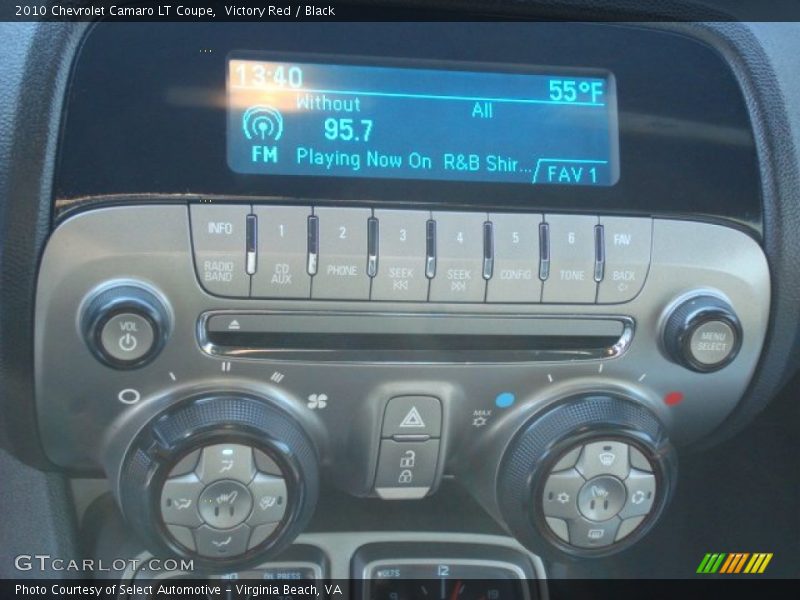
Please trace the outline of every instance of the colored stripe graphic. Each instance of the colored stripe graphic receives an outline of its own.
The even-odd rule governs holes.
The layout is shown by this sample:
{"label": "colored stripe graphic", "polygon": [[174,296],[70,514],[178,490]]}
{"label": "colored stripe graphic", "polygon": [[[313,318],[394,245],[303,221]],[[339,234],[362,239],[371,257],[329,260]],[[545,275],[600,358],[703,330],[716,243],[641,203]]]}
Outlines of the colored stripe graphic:
{"label": "colored stripe graphic", "polygon": [[712,574],[717,572],[721,564],[727,555],[726,553],[707,553],[698,568],[696,572],[706,574]]}
{"label": "colored stripe graphic", "polygon": [[717,573],[722,574],[762,574],[773,557],[773,553],[706,553],[696,571],[699,574],[713,574]]}
{"label": "colored stripe graphic", "polygon": [[758,574],[763,573],[772,558],[773,554],[771,553],[755,553],[745,568],[744,573]]}
{"label": "colored stripe graphic", "polygon": [[721,573],[725,573],[729,572],[731,565],[734,564],[738,557],[737,553],[728,554],[727,558],[721,567],[719,571]]}
{"label": "colored stripe graphic", "polygon": [[730,574],[739,573],[743,567],[746,560],[750,555],[749,553],[733,553],[728,555],[728,558],[721,568],[719,572],[723,574]]}

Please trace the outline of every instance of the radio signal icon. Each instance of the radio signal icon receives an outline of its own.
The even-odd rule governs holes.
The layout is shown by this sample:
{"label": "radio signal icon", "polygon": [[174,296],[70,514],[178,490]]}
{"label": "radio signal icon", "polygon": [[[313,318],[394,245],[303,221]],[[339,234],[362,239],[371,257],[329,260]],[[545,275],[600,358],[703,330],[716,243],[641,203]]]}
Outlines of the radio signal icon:
{"label": "radio signal icon", "polygon": [[283,118],[280,112],[274,107],[267,105],[255,105],[247,109],[244,113],[242,119],[242,126],[245,137],[249,140],[268,141],[266,140],[279,141],[283,133]]}

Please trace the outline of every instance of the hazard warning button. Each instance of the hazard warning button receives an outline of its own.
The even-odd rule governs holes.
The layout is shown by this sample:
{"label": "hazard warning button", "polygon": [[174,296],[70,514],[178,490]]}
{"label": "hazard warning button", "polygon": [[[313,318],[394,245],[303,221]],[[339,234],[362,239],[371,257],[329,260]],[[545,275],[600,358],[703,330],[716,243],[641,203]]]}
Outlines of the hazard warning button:
{"label": "hazard warning button", "polygon": [[441,433],[442,410],[440,400],[431,396],[402,396],[391,398],[387,405],[383,420],[382,437],[389,438],[422,437],[422,436],[438,438]]}

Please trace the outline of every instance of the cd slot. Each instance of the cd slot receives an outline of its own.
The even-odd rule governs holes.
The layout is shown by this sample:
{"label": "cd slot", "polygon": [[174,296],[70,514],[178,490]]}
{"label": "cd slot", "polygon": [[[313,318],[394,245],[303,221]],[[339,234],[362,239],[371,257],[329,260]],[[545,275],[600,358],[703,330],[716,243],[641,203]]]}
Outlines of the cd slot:
{"label": "cd slot", "polygon": [[224,311],[204,314],[200,319],[199,334],[202,347],[210,354],[246,358],[375,362],[511,362],[585,360],[616,357],[626,349],[632,335],[632,321],[619,317],[609,318],[460,315],[438,314],[432,315],[274,312],[246,313]]}

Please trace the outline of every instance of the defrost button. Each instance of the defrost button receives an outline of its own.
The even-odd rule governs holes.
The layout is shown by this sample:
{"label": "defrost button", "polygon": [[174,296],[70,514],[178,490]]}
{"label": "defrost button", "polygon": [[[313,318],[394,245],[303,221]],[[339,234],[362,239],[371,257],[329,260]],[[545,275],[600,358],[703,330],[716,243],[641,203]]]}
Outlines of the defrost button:
{"label": "defrost button", "polygon": [[211,483],[223,479],[231,479],[246,484],[250,482],[255,474],[253,455],[251,447],[238,444],[217,444],[203,448],[197,472],[200,479],[207,483]]}
{"label": "defrost button", "polygon": [[576,467],[581,474],[587,479],[591,479],[600,475],[612,475],[623,481],[628,475],[629,468],[628,445],[622,442],[610,441],[600,441],[586,444]]}

